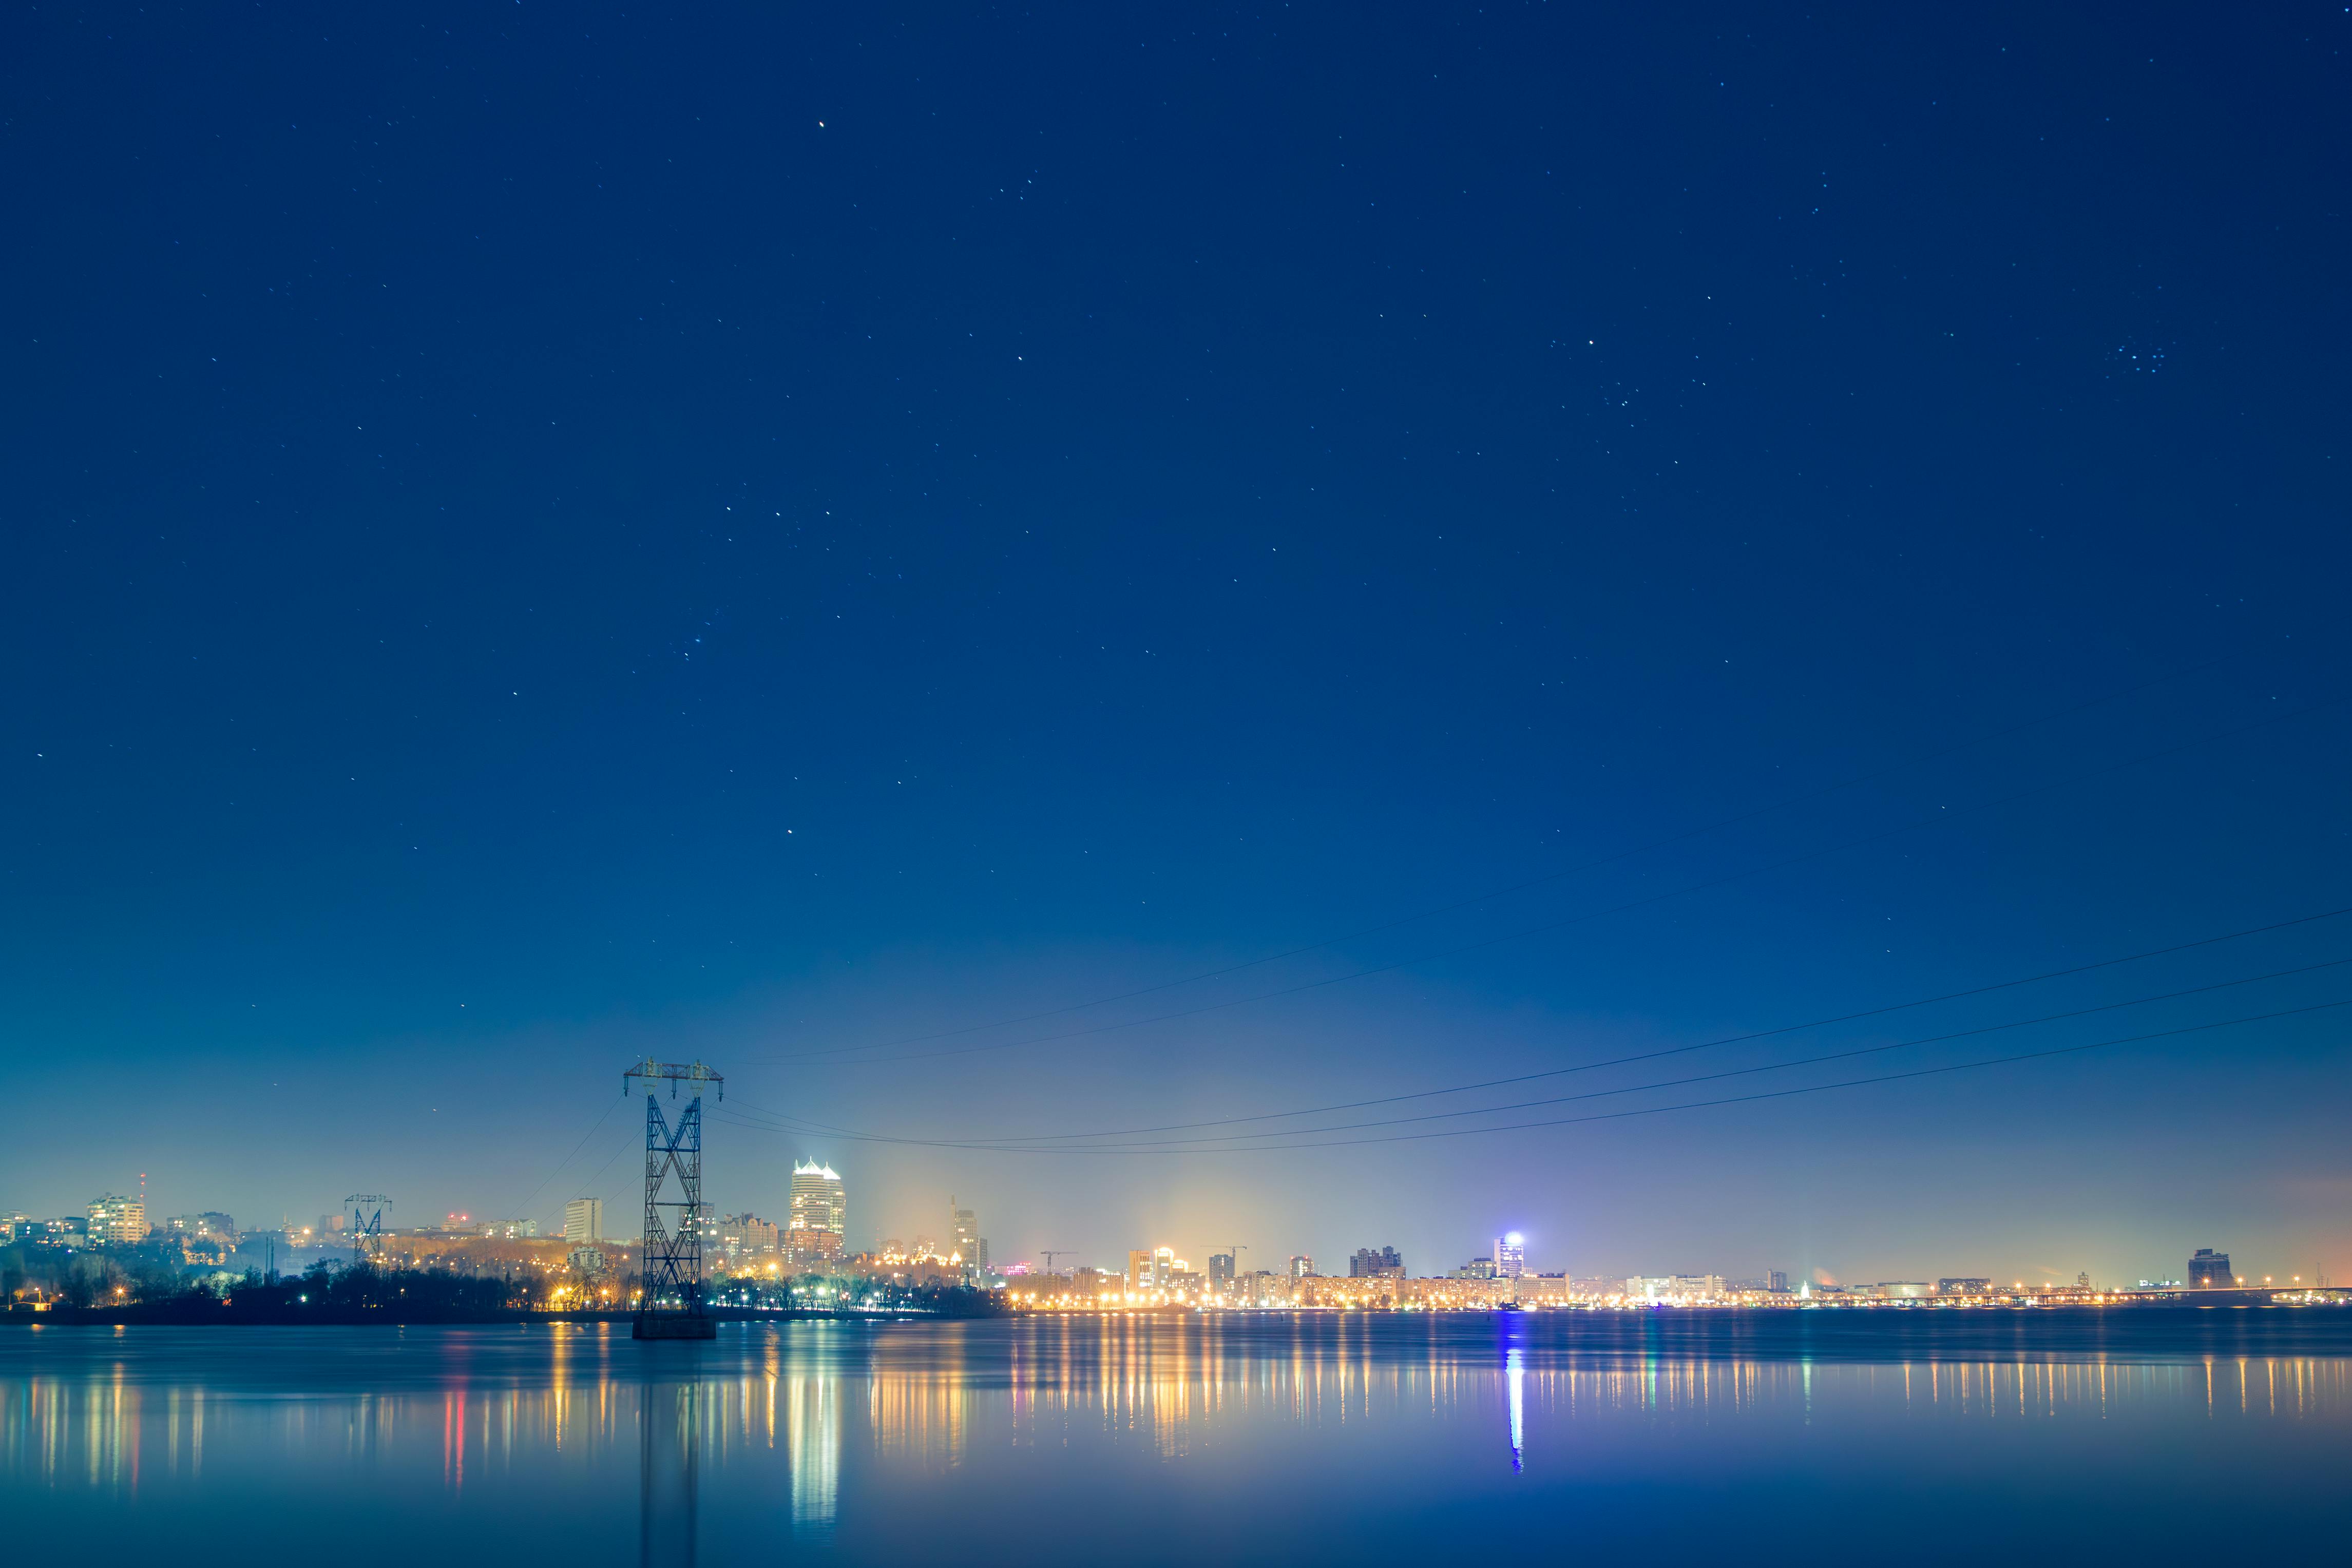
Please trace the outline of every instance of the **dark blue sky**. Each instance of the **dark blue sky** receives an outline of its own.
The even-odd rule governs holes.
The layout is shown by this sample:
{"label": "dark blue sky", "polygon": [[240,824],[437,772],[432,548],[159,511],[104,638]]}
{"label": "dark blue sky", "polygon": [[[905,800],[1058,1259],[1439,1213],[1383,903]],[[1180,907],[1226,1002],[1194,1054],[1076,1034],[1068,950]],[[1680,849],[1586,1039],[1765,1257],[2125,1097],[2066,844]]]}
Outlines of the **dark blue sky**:
{"label": "dark blue sky", "polygon": [[[150,1173],[157,1205],[308,1219],[355,1189],[392,1192],[402,1220],[629,1195],[634,1105],[596,1123],[633,1055],[705,1056],[730,1074],[730,1112],[950,1143],[1120,1129],[1408,1093],[1846,1014],[2352,905],[2346,807],[2347,15],[2339,7],[1885,8],[1361,7],[620,10],[538,4],[440,9],[21,7],[4,24],[5,762],[0,763],[0,1021],[43,1111],[0,1158],[0,1204],[54,1213]],[[2352,1268],[2344,1009],[1878,1087],[1626,1120],[1307,1152],[1018,1153],[713,1124],[712,1198],[775,1213],[795,1153],[845,1172],[855,1239],[940,1233],[949,1191],[980,1209],[998,1255],[1245,1240],[1249,1264],[1391,1241],[1435,1271],[1517,1225],[1546,1268],[2141,1276],[2214,1244],[2267,1268]],[[2352,958],[2348,919],[1832,1029],[1284,1129],[1618,1088],[2011,1022]],[[1836,1063],[1487,1120],[1584,1114],[2012,1054],[2352,999],[2348,967]],[[1540,884],[1216,978],[1022,1025],[898,1045],[1277,954],[1536,879]]]}

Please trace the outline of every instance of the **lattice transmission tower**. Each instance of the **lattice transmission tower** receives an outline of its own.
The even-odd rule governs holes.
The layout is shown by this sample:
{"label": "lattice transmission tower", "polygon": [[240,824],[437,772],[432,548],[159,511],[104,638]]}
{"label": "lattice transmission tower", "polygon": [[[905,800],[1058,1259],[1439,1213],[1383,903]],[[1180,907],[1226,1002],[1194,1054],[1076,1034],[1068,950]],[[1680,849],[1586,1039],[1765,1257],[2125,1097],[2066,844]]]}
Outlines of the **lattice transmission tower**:
{"label": "lattice transmission tower", "polygon": [[359,1194],[348,1196],[345,1201],[346,1227],[352,1247],[352,1264],[372,1264],[381,1261],[384,1242],[384,1215],[392,1200],[386,1194]]}
{"label": "lattice transmission tower", "polygon": [[[701,1300],[703,1210],[700,1199],[701,1088],[715,1084],[723,1101],[723,1076],[701,1063],[674,1064],[647,1059],[624,1071],[625,1095],[635,1079],[646,1093],[647,1111],[642,1289],[632,1333],[638,1340],[715,1338],[716,1328]],[[664,1117],[655,1085],[666,1079],[675,1101],[681,1081],[695,1090],[673,1130]],[[677,1176],[677,1197],[667,1196],[670,1176]]]}

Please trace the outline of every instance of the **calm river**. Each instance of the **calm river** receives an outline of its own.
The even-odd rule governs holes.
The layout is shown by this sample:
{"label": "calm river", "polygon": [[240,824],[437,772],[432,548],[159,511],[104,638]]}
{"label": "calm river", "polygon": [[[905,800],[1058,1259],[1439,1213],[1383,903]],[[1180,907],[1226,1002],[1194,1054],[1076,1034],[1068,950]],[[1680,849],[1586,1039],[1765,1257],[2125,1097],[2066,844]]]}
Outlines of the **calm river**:
{"label": "calm river", "polygon": [[2305,1310],[1233,1317],[725,1324],[716,1343],[637,1345],[624,1326],[380,1329],[0,1328],[0,1511],[13,1562],[211,1562],[319,1552],[332,1563],[1045,1561],[1118,1563],[1554,1561],[1597,1551],[1643,1561],[1980,1563],[2016,1553],[2270,1554],[2336,1562],[2352,1537],[2352,1308]]}

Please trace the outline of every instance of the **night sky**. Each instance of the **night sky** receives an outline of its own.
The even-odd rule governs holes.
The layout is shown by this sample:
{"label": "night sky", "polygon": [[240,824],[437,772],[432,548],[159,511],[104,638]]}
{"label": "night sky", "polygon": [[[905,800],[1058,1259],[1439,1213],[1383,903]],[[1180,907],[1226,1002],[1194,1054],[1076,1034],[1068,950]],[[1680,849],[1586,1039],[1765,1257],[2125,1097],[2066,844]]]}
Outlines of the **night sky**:
{"label": "night sky", "polygon": [[[644,1053],[716,1064],[708,1196],[778,1218],[795,1155],[844,1173],[853,1243],[945,1235],[949,1194],[978,1211],[997,1258],[1244,1242],[1244,1268],[1387,1244],[1438,1273],[1515,1226],[1547,1270],[2174,1278],[2200,1245],[2262,1271],[2352,1274],[2352,973],[2347,395],[2352,16],[2342,7],[660,7],[472,6],[19,6],[0,26],[0,195],[7,323],[0,364],[0,1024],[21,1102],[0,1159],[0,1205],[46,1215],[149,1179],[152,1209],[308,1223],[354,1190],[393,1194],[395,1223],[531,1213],[595,1192],[633,1235],[639,1114],[618,1074]],[[1720,1046],[1712,1043],[2297,921],[2287,927],[1936,1004]],[[1614,1114],[2023,1055],[2035,1060],[1655,1114]],[[1213,1123],[1549,1072],[1528,1082],[1276,1121]]]}

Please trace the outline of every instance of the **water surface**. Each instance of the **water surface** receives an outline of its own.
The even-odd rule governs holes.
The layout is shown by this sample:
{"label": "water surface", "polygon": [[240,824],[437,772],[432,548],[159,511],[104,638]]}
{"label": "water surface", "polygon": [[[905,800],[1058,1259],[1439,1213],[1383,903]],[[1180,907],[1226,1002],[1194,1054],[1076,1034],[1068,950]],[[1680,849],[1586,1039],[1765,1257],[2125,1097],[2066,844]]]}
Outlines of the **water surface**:
{"label": "water surface", "polygon": [[725,1325],[716,1343],[637,1345],[623,1325],[380,1329],[0,1328],[0,1509],[16,1561],[217,1560],[311,1544],[345,1564],[548,1556],[570,1564],[900,1560],[941,1552],[993,1561],[1073,1549],[1125,1563],[1454,1558],[1494,1551],[1666,1552],[1774,1563],[1856,1553],[1947,1563],[2011,1552],[2306,1552],[2332,1560],[2352,1530],[2352,1309],[2170,1311],[1157,1317]]}

